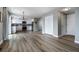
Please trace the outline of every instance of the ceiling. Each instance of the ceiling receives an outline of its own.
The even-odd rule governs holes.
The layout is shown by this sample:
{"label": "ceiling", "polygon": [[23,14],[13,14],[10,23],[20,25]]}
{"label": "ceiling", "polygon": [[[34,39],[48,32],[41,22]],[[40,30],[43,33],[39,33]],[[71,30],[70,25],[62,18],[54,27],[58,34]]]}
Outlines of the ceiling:
{"label": "ceiling", "polygon": [[62,9],[66,8],[64,7],[8,7],[8,10],[11,14],[19,16],[23,16],[23,11],[24,13],[24,18],[33,18],[37,17],[37,18],[48,14],[51,13],[56,12],[54,11],[59,11],[64,13],[67,14],[73,13],[75,8],[72,8],[68,11],[62,11]]}
{"label": "ceiling", "polygon": [[[59,11],[65,14],[70,14],[75,13],[75,7],[71,7],[68,11],[61,11],[63,10]],[[64,8],[63,7],[63,9],[64,9]]]}
{"label": "ceiling", "polygon": [[58,7],[8,7],[9,12],[16,15],[23,16],[23,12],[24,12],[24,16],[27,18],[28,17],[40,17],[48,13],[55,11]]}

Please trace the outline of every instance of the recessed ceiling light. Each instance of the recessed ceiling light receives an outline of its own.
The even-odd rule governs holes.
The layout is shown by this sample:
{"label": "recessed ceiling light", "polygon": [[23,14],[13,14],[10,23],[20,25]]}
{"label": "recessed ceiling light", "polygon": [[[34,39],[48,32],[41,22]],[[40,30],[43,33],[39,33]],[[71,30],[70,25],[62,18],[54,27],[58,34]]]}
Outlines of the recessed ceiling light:
{"label": "recessed ceiling light", "polygon": [[65,8],[63,9],[61,10],[63,11],[68,11],[72,8]]}

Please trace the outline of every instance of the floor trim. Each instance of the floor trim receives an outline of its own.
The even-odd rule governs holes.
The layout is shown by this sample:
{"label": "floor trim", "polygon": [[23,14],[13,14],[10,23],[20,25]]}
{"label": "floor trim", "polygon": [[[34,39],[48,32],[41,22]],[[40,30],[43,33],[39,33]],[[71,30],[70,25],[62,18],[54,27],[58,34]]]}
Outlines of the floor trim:
{"label": "floor trim", "polygon": [[0,40],[0,46],[3,42],[3,40]]}
{"label": "floor trim", "polygon": [[75,41],[75,43],[79,44],[79,41]]}

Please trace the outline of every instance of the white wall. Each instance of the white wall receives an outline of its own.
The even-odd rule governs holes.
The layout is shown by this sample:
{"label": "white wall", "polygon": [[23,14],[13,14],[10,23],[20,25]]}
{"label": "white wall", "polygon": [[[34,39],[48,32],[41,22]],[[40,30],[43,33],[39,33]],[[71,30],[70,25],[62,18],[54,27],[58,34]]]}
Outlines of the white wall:
{"label": "white wall", "polygon": [[[56,36],[57,25],[55,28],[54,26],[58,24],[57,23],[56,18],[54,21],[53,14],[51,14],[46,16],[41,18],[42,31],[43,34],[47,33],[45,34],[50,34],[54,36]],[[54,23],[55,20],[55,25]],[[54,33],[54,31],[55,31],[55,32]]]}
{"label": "white wall", "polygon": [[75,13],[67,15],[67,34],[71,35],[75,35]]}
{"label": "white wall", "polygon": [[9,20],[8,29],[8,34],[11,34],[11,16],[9,16]]}
{"label": "white wall", "polygon": [[18,23],[16,24],[22,23],[22,20],[18,19],[12,19],[12,23]]}
{"label": "white wall", "polygon": [[[0,40],[4,40],[2,38],[2,32],[3,34],[2,30],[3,26],[2,28],[3,24],[4,23],[0,22]],[[2,8],[0,6],[0,11],[2,14]],[[3,18],[0,19],[1,21],[2,19]]]}
{"label": "white wall", "polygon": [[2,34],[3,32],[2,31],[3,29],[2,28],[3,24],[1,22],[0,24],[0,46],[3,42]]}
{"label": "white wall", "polygon": [[45,18],[43,17],[39,20],[41,20],[41,24],[40,24],[42,28],[42,34],[46,33],[45,32]]}
{"label": "white wall", "polygon": [[0,23],[0,40],[2,40],[2,23]]}
{"label": "white wall", "polygon": [[51,14],[41,18],[42,31],[43,34],[47,33],[45,34],[50,34],[56,37],[58,37],[58,14],[56,12],[55,14]]}
{"label": "white wall", "polygon": [[[1,22],[0,23],[0,46],[3,42],[3,22]],[[2,7],[0,7],[0,12],[2,13]],[[2,15],[1,16],[1,21],[2,21]]]}
{"label": "white wall", "polygon": [[58,12],[54,12],[53,15],[53,36],[58,37]]}
{"label": "white wall", "polygon": [[45,33],[53,35],[53,15],[49,15],[45,17]]}
{"label": "white wall", "polygon": [[79,43],[79,7],[78,7],[74,10],[77,10],[75,12],[76,16],[75,25],[75,42],[78,43]]}
{"label": "white wall", "polygon": [[67,15],[63,14],[65,13],[58,12],[57,18],[58,20],[57,19],[58,28],[57,26],[58,30],[58,36],[62,36],[67,34]]}

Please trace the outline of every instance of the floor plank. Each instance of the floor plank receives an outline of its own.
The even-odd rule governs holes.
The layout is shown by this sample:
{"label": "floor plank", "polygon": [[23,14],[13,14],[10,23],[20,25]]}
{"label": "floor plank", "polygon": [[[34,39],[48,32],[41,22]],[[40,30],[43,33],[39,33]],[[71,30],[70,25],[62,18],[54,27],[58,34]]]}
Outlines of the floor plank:
{"label": "floor plank", "polygon": [[10,39],[4,41],[4,42],[0,47],[2,47],[2,49],[0,51],[3,52],[78,52],[79,50],[79,45],[75,43],[74,43],[73,39],[74,40],[73,36],[68,36],[70,35],[60,37],[58,38],[52,36],[47,34],[43,34],[36,32],[31,32],[29,33],[19,33],[10,35]]}

